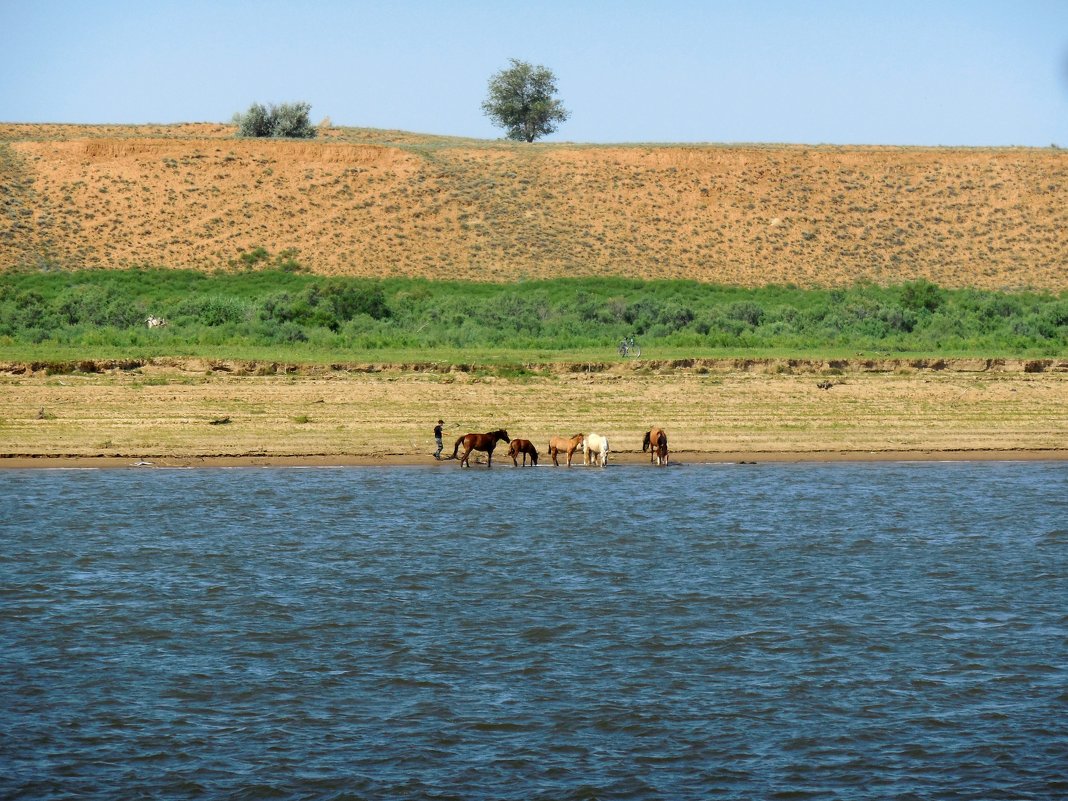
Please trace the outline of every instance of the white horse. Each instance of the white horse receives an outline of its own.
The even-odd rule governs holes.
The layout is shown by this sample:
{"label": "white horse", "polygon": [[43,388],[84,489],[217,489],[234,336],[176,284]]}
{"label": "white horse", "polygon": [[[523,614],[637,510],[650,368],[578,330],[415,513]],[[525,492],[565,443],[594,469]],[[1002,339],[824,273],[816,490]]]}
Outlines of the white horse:
{"label": "white horse", "polygon": [[593,463],[598,463],[602,467],[606,466],[608,459],[609,447],[609,443],[607,438],[598,434],[587,434],[582,444],[584,465],[589,465]]}

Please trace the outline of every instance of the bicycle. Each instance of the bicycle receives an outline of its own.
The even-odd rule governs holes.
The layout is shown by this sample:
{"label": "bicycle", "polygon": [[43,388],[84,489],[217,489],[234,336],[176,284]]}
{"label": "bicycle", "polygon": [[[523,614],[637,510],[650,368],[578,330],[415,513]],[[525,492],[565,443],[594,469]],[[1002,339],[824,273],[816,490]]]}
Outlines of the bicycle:
{"label": "bicycle", "polygon": [[631,336],[621,341],[618,347],[618,351],[621,357],[633,356],[635,359],[641,356],[641,348],[635,340],[633,336]]}

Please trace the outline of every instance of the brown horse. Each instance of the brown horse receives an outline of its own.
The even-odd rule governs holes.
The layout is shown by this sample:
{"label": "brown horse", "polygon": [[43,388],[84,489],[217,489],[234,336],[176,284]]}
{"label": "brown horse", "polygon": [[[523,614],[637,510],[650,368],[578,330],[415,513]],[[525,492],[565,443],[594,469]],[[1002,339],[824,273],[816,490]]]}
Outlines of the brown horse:
{"label": "brown horse", "polygon": [[650,451],[651,463],[655,463],[659,466],[667,466],[669,461],[667,436],[665,430],[658,428],[654,428],[645,433],[643,441],[643,452]]}
{"label": "brown horse", "polygon": [[469,456],[473,449],[488,453],[488,467],[492,466],[492,455],[498,441],[502,440],[507,443],[511,441],[506,431],[501,429],[483,434],[477,433],[469,433],[458,438],[455,444],[452,458],[456,458],[461,442],[466,450],[460,460],[460,466],[469,466]]}
{"label": "brown horse", "polygon": [[513,460],[514,466],[519,466],[517,457],[522,453],[523,462],[523,466],[526,466],[528,454],[530,457],[532,466],[536,466],[538,462],[538,453],[533,443],[528,440],[516,438],[511,441],[509,449],[509,454]]}
{"label": "brown horse", "polygon": [[551,438],[549,444],[549,453],[552,459],[554,466],[559,466],[558,459],[558,453],[562,451],[566,454],[566,463],[569,468],[571,466],[574,453],[581,447],[584,441],[584,435],[580,433],[574,435],[570,438],[557,436]]}

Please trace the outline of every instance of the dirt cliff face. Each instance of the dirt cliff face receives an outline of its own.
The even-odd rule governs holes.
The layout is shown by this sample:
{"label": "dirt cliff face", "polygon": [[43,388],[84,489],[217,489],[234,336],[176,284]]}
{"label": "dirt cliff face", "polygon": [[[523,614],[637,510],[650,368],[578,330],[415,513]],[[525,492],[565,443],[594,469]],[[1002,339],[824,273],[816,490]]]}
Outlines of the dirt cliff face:
{"label": "dirt cliff face", "polygon": [[311,142],[234,139],[230,126],[203,124],[175,126],[70,126],[0,125],[0,267],[51,261],[63,266],[116,268],[138,265],[214,269],[233,265],[241,254],[261,246],[274,255],[292,249],[299,264],[317,273],[510,281],[525,278],[588,275],[691,279],[748,286],[770,284],[841,285],[863,280],[884,284],[924,278],[947,287],[1068,289],[1068,155],[1057,149],[952,149],[865,147],[627,145],[623,146],[536,145],[437,138],[399,132],[331,128]]}

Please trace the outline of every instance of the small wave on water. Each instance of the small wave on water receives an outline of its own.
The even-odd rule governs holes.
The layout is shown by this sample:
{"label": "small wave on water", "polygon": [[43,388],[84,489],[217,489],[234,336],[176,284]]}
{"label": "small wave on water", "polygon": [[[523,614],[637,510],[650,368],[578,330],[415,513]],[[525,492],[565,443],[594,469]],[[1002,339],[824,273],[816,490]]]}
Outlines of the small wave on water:
{"label": "small wave on water", "polygon": [[0,755],[0,796],[45,799],[147,797],[473,799],[714,798],[1052,798],[1068,796],[1068,616],[1063,607],[1068,588],[1068,470],[1056,463],[694,466],[681,472],[618,465],[607,470],[385,470],[7,471],[0,500]]}

